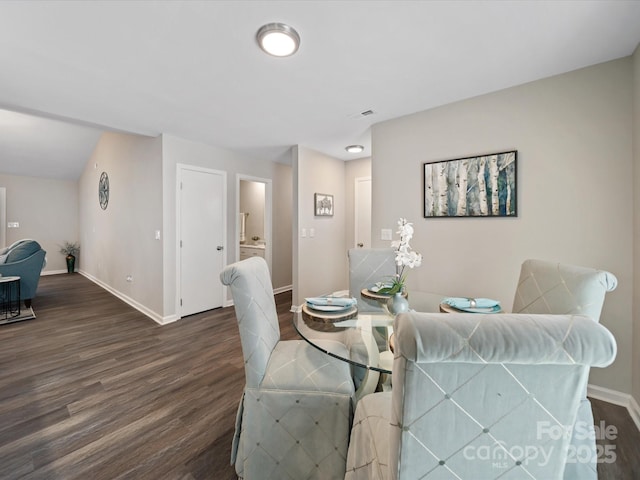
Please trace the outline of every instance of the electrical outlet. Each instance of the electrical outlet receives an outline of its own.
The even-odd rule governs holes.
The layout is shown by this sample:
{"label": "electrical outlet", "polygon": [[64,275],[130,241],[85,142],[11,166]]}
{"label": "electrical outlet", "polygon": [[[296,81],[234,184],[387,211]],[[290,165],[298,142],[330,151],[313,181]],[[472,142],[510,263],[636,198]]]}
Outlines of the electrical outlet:
{"label": "electrical outlet", "polygon": [[307,230],[306,228],[302,228],[301,231],[301,237],[304,238],[307,236]]}
{"label": "electrical outlet", "polygon": [[390,229],[381,229],[381,240],[392,240],[392,230]]}
{"label": "electrical outlet", "polygon": [[7,224],[8,228],[19,228],[19,222],[10,222]]}
{"label": "electrical outlet", "polygon": [[155,240],[160,240],[161,236],[161,234],[160,230],[156,230],[155,233]]}
{"label": "electrical outlet", "polygon": [[315,238],[315,230],[314,228],[310,228],[309,231],[309,236],[313,238],[314,236]]}

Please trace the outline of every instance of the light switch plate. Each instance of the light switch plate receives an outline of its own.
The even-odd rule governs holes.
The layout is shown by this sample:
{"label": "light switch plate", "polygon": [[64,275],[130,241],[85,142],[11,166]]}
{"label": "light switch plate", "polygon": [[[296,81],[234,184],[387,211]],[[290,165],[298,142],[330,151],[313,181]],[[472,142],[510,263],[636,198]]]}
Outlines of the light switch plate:
{"label": "light switch plate", "polygon": [[381,229],[381,240],[392,240],[392,230],[390,229]]}

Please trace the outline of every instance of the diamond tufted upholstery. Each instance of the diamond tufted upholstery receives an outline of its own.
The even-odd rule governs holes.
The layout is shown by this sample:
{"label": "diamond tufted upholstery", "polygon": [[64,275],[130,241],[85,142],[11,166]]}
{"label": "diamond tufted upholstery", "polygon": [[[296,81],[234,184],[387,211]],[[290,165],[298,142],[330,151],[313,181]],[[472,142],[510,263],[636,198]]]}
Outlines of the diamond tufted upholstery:
{"label": "diamond tufted upholstery", "polygon": [[[267,263],[261,257],[253,257],[226,267],[221,274],[221,282],[231,288],[239,329],[245,366],[246,386],[238,411],[231,462],[235,465],[238,476],[247,480],[284,479],[341,479],[344,475],[354,393],[354,389],[348,364],[323,353],[302,340],[281,341],[278,320]],[[343,344],[329,340],[321,340],[323,347],[338,354],[346,355],[346,348]]]}
{"label": "diamond tufted upholstery", "polygon": [[407,479],[527,479],[550,480],[562,478],[569,455],[570,431],[573,427],[591,366],[605,367],[612,362],[616,353],[616,342],[609,331],[586,316],[497,314],[492,315],[421,313],[410,312],[398,315],[395,320],[396,347],[393,372],[393,392],[368,395],[358,403],[352,431],[345,480]]}
{"label": "diamond tufted upholstery", "polygon": [[606,293],[614,290],[618,284],[615,276],[609,272],[583,267],[530,259],[525,261],[522,265],[512,311],[516,313],[557,314],[584,314],[598,322]]}
{"label": "diamond tufted upholstery", "polygon": [[[585,267],[557,263],[540,260],[529,259],[523,262],[513,305],[513,313],[556,314],[585,314],[598,323],[603,306],[606,293],[614,290],[617,285],[617,279],[612,273]],[[592,462],[572,462],[567,464],[564,479],[597,480],[596,445],[593,440],[576,436],[572,439],[571,446],[574,451],[582,452],[590,450]],[[578,413],[577,421],[584,425],[593,425],[593,416],[590,403],[586,395],[586,385]]]}
{"label": "diamond tufted upholstery", "polygon": [[[383,312],[384,308],[376,301],[367,299],[361,296],[361,290],[378,282],[392,279],[396,272],[395,253],[394,248],[378,248],[374,249],[354,248],[348,250],[349,272],[349,296],[357,299],[359,313],[370,313]],[[379,373],[375,371],[354,367],[353,372],[354,381],[357,388],[357,399],[376,390],[379,378]],[[380,331],[373,330],[373,339],[361,353],[352,348],[351,356],[354,360],[366,362],[368,357],[373,363],[372,355],[378,355],[376,345],[385,344],[387,340],[385,327]],[[359,343],[360,348],[365,346]]]}
{"label": "diamond tufted upholstery", "polygon": [[349,295],[354,298],[358,299],[358,308],[359,312],[381,312],[383,309],[378,302],[366,299],[361,297],[360,293],[363,288],[368,287],[378,282],[392,279],[396,272],[395,257],[395,250],[392,248],[378,248],[372,249],[354,248],[348,250],[349,272]]}

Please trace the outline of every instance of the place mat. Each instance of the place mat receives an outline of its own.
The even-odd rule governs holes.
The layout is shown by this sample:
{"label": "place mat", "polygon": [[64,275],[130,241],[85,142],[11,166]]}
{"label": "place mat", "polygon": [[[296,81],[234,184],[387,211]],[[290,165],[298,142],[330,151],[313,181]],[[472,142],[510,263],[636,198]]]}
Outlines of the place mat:
{"label": "place mat", "polygon": [[356,306],[357,306],[357,301],[355,298],[343,297],[323,296],[325,297],[315,297],[305,298],[307,308],[315,312],[332,313],[343,313]]}
{"label": "place mat", "polygon": [[357,316],[358,312],[357,306],[353,306],[347,309],[336,312],[326,312],[313,309],[305,303],[302,307],[301,311],[302,317],[306,324],[311,328],[318,331],[331,332],[340,331],[344,328],[335,327],[333,323],[354,318]]}

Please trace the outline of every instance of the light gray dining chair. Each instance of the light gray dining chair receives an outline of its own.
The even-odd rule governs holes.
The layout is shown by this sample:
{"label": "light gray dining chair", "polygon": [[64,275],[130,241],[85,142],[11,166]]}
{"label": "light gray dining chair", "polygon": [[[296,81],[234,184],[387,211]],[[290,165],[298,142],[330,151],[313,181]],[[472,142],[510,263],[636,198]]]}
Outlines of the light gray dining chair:
{"label": "light gray dining chair", "polygon": [[[580,314],[589,316],[594,322],[599,322],[606,294],[617,287],[617,279],[612,273],[592,268],[534,259],[528,259],[523,262],[512,309],[513,313],[530,314]],[[567,463],[564,479],[597,480],[597,453],[595,441],[587,436],[578,434],[574,428],[571,445],[572,451],[581,452],[590,451],[590,462],[579,462]],[[585,384],[576,422],[582,425],[593,425],[593,416],[590,402],[587,396],[587,388]]]}
{"label": "light gray dining chair", "polygon": [[357,405],[351,437],[345,480],[387,480],[441,479],[486,480],[511,479],[558,480],[566,476],[566,467],[571,461],[568,430],[573,427],[591,366],[605,367],[615,359],[616,341],[607,329],[583,315],[428,313],[411,312],[397,315],[394,326],[396,343],[393,371],[393,391],[365,396]]}
{"label": "light gray dining chair", "polygon": [[[221,273],[221,282],[231,288],[243,352],[246,383],[238,411],[231,460],[239,477],[249,480],[279,479],[342,479],[344,475],[347,450],[354,398],[354,388],[348,364],[322,352],[303,340],[280,340],[280,331],[268,266],[262,257],[253,257],[227,266]],[[348,351],[343,344],[329,340],[316,340],[326,350],[348,357]]]}
{"label": "light gray dining chair", "polygon": [[362,288],[366,288],[378,282],[392,279],[396,272],[395,255],[395,250],[392,248],[353,248],[348,250],[349,276],[349,295],[357,299],[359,312],[379,312],[383,311],[383,307],[376,301],[367,299],[361,297]]}
{"label": "light gray dining chair", "polygon": [[[358,300],[358,313],[384,313],[384,308],[379,302],[362,297],[361,290],[379,282],[392,279],[396,272],[395,257],[395,250],[391,248],[353,248],[348,250],[349,276],[349,295]],[[372,339],[366,338],[366,344],[358,343],[352,350],[352,359],[366,363],[377,362],[377,350],[386,348],[387,337],[384,329],[377,330],[372,329]],[[357,399],[376,390],[380,375],[377,371],[353,367],[353,376],[357,391]]]}

